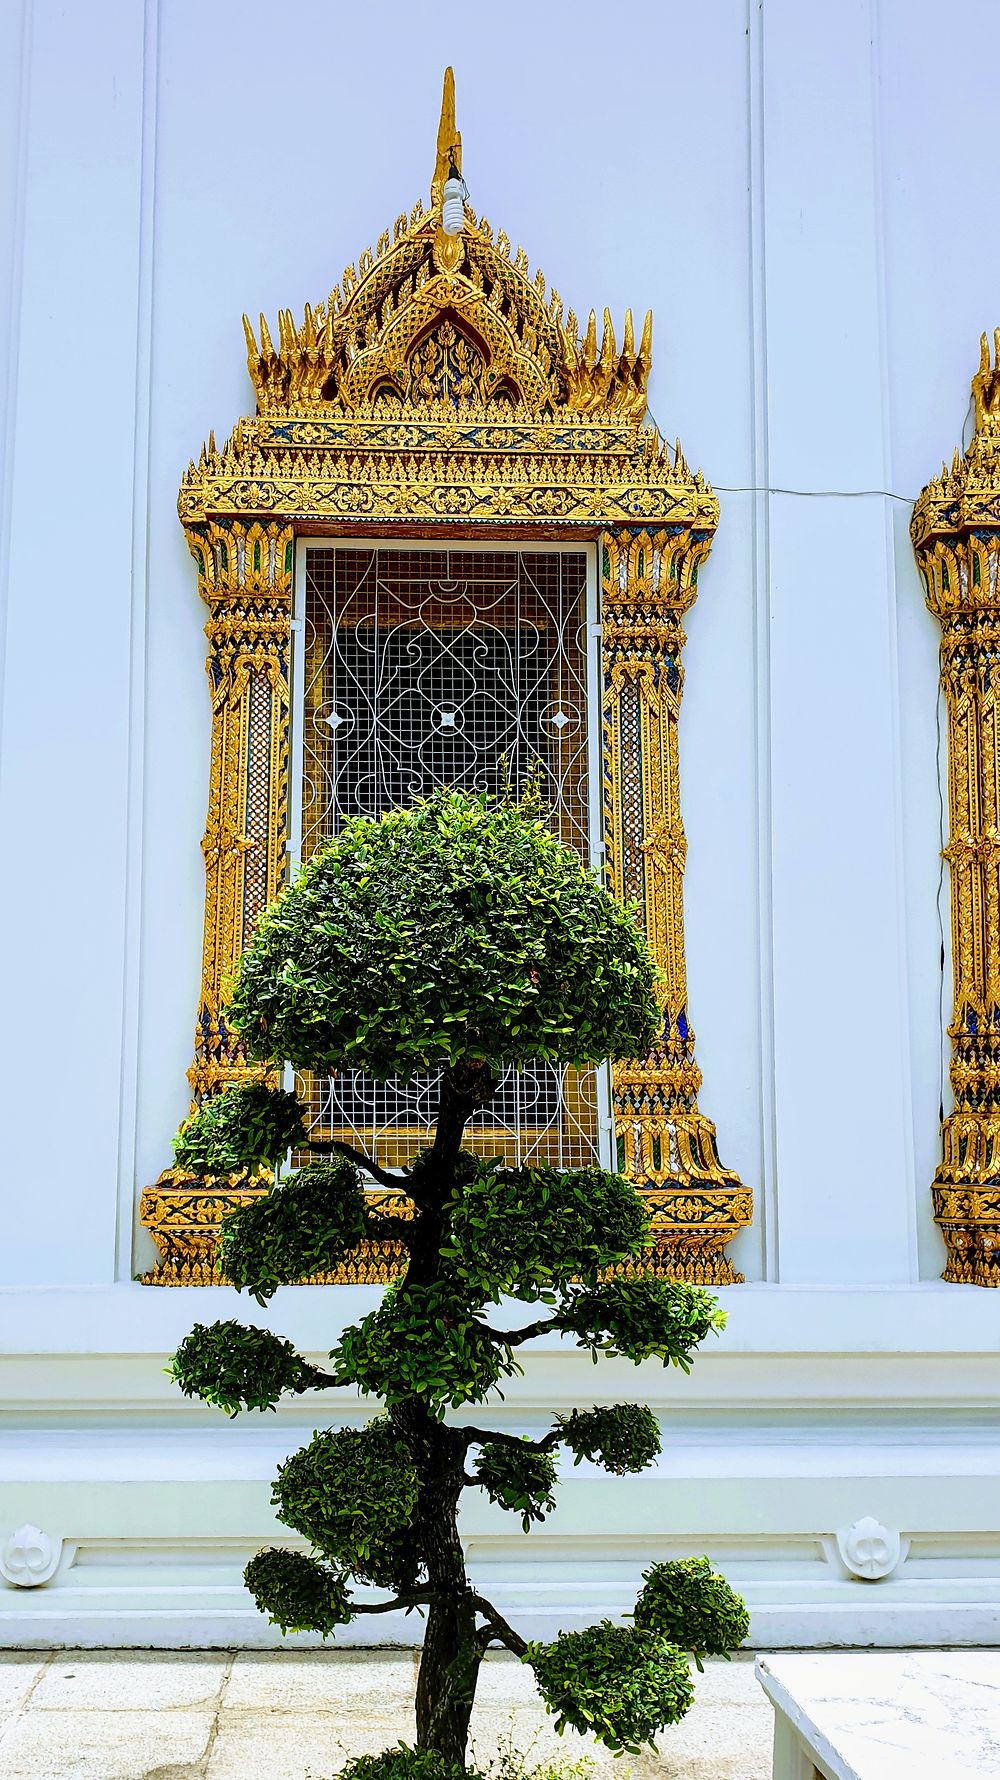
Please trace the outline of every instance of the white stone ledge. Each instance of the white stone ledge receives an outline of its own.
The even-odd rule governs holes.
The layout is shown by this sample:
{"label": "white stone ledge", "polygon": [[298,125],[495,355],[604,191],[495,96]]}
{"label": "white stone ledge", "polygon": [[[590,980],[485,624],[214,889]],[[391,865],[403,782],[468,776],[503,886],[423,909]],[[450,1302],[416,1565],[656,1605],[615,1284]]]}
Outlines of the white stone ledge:
{"label": "white stone ledge", "polygon": [[[602,1360],[598,1367],[568,1339],[543,1338],[520,1352],[525,1374],[505,1383],[505,1403],[490,1413],[524,1423],[586,1401],[640,1398],[671,1417],[737,1422],[814,1413],[834,1424],[855,1417],[920,1425],[930,1413],[975,1422],[994,1415],[1000,1400],[1000,1325],[996,1295],[974,1288],[927,1284],[922,1286],[842,1289],[765,1286],[734,1287],[721,1294],[731,1317],[724,1334],[705,1343],[690,1375],[651,1362],[637,1369],[623,1360]],[[324,1357],[345,1324],[362,1316],[379,1301],[372,1288],[285,1288],[265,1310],[229,1288],[156,1289],[125,1283],[111,1287],[0,1292],[0,1407],[17,1420],[75,1419],[78,1423],[144,1415],[160,1422],[218,1423],[217,1413],[184,1398],[164,1371],[167,1358],[194,1323],[230,1317],[275,1329],[308,1354]],[[309,1398],[310,1410],[318,1419],[367,1414],[373,1405],[345,1388]],[[298,1401],[280,1406],[277,1421],[302,1421]],[[517,1305],[502,1307],[497,1320],[519,1320]]]}
{"label": "white stone ledge", "polygon": [[[995,1430],[957,1434],[937,1428],[933,1443],[905,1430],[896,1435],[871,1426],[808,1427],[799,1422],[760,1435],[745,1429],[664,1421],[664,1451],[642,1474],[613,1477],[594,1463],[563,1461],[561,1481],[576,1497],[602,1509],[621,1505],[617,1522],[628,1526],[630,1507],[659,1501],[663,1485],[686,1482],[729,1493],[742,1482],[823,1483],[881,1478],[929,1485],[939,1494],[941,1482],[988,1481],[1000,1497],[1000,1443]],[[233,1423],[215,1411],[211,1421],[200,1427],[98,1427],[6,1429],[0,1432],[0,1492],[21,1481],[60,1486],[78,1480],[102,1483],[115,1490],[136,1483],[269,1481],[277,1467],[330,1416],[310,1412],[298,1403],[294,1420],[248,1412]],[[509,1518],[475,1492],[465,1500],[482,1508],[473,1518],[504,1530]],[[497,1420],[497,1410],[488,1406],[478,1412],[486,1423]],[[787,1524],[788,1499],[778,1504],[778,1524]],[[547,1534],[535,1530],[532,1544],[542,1544]]]}
{"label": "white stone ledge", "polygon": [[[340,1328],[364,1315],[381,1301],[378,1287],[285,1287],[263,1309],[229,1287],[158,1288],[123,1282],[114,1286],[0,1289],[0,1350],[10,1355],[169,1353],[194,1322],[233,1317],[278,1329],[307,1351],[326,1351]],[[844,1286],[750,1284],[722,1289],[717,1295],[729,1314],[729,1325],[718,1341],[709,1341],[702,1354],[978,1354],[1000,1356],[997,1293],[935,1281],[910,1285]],[[536,1343],[536,1351],[559,1351],[559,1337]]]}
{"label": "white stone ledge", "polygon": [[[160,1593],[123,1578],[119,1590],[44,1592],[14,1599],[0,1590],[0,1648],[100,1647],[215,1648],[317,1647],[323,1641],[309,1634],[283,1638],[255,1610],[234,1574],[228,1586],[211,1590],[188,1582]],[[902,1604],[898,1600],[858,1601],[857,1594],[827,1595],[823,1600],[771,1603],[755,1600],[755,1585],[732,1573],[752,1609],[747,1649],[848,1647],[987,1646],[1000,1643],[1000,1602],[995,1584],[983,1586],[977,1601],[954,1600],[941,1590]],[[578,1585],[555,1601],[543,1576],[530,1598],[483,1567],[474,1569],[477,1583],[529,1638],[549,1639],[561,1631],[581,1628],[602,1617],[618,1617],[635,1592],[596,1576],[583,1558],[578,1567]],[[374,1616],[339,1630],[333,1642],[342,1647],[419,1644],[423,1628],[414,1615]]]}

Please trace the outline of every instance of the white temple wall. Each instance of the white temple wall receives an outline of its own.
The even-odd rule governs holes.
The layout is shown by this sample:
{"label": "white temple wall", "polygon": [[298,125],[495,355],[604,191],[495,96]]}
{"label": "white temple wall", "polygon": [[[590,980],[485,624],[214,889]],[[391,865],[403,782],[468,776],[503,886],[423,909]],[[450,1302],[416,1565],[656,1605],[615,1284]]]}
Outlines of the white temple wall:
{"label": "white temple wall", "polygon": [[[241,1549],[270,1532],[267,1480],[292,1416],[238,1430],[177,1400],[160,1368],[189,1323],[231,1313],[229,1292],[153,1291],[130,1283],[153,1254],[134,1217],[138,1193],[169,1160],[169,1139],[184,1111],[200,966],[209,724],[200,602],[174,506],[180,473],[212,427],[220,440],[250,402],[239,316],[312,302],[429,183],[442,68],[454,62],[470,197],[578,308],[655,310],[651,413],[720,492],[721,522],[689,623],[681,745],[690,1011],[721,1154],[755,1190],[756,1222],[731,1250],[751,1284],[726,1292],[731,1328],[690,1379],[627,1378],[678,1421],[664,1475],[635,1492],[627,1552],[604,1529],[624,1513],[573,1472],[553,1532],[533,1535],[539,1615],[560,1612],[560,1562],[573,1568],[571,1612],[611,1611],[621,1575],[666,1538],[708,1540],[747,1588],[762,1640],[864,1637],[873,1613],[906,1639],[981,1636],[1000,1623],[996,1311],[990,1292],[940,1284],[943,1249],[929,1211],[946,1077],[938,761],[936,623],[925,610],[907,533],[910,499],[960,439],[980,332],[1000,321],[990,0],[955,0],[944,19],[931,0],[709,0],[697,7],[638,0],[619,25],[596,5],[347,8],[305,0],[285,18],[259,0],[97,0],[87,9],[11,0],[0,19],[0,388],[6,396],[0,500],[0,831],[5,836],[0,1287],[0,1394],[19,1430],[0,1451],[0,1534],[29,1518],[80,1550],[45,1590],[0,1589],[0,1636],[262,1636],[238,1586]],[[836,1530],[871,1512],[914,1540],[901,1573],[875,1589],[855,1582],[830,1553]],[[309,1346],[328,1347],[365,1294],[281,1292],[268,1319]],[[612,1382],[542,1355],[509,1401],[513,1422]],[[489,1521],[490,1560],[519,1575],[525,1548],[509,1522]],[[181,1607],[166,1610],[180,1542],[188,1554]]]}

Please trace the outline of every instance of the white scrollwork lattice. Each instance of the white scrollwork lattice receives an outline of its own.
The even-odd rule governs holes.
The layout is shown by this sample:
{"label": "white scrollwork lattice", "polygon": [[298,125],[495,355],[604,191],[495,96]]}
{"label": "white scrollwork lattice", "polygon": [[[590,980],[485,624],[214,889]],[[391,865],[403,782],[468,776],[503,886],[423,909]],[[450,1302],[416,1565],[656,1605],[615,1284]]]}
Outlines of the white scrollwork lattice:
{"label": "white scrollwork lattice", "polygon": [[[352,815],[377,817],[446,785],[489,793],[520,792],[531,774],[538,778],[554,827],[564,841],[590,857],[588,718],[587,558],[583,552],[315,546],[306,551],[304,632],[299,671],[304,674],[301,857],[306,858]],[[474,1120],[469,1137],[475,1147],[513,1162],[545,1161],[564,1168],[595,1162],[600,1152],[598,1075],[540,1065],[506,1073],[494,1101]],[[391,1165],[403,1162],[419,1147],[436,1114],[436,1076],[380,1084],[352,1071],[336,1078],[300,1078],[317,1134],[341,1136]]]}

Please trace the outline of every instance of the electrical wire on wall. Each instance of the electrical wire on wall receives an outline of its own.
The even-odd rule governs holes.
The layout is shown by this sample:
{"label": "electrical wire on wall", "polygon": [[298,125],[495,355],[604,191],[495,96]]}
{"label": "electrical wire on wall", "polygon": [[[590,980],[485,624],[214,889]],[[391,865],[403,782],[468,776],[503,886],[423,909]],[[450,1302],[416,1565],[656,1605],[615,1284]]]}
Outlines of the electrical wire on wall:
{"label": "electrical wire on wall", "polygon": [[[943,768],[944,723],[943,696],[939,689],[936,707],[936,778],[939,814],[939,874],[935,900],[939,935],[939,1028],[941,1045],[939,1067],[939,1122],[943,1122],[949,1086],[950,1042],[948,1031],[950,1019],[945,923],[943,904],[946,870],[944,851],[947,839]],[[883,489],[838,490],[822,489],[792,489],[778,486],[728,485],[713,482],[712,486],[718,493],[782,495],[804,498],[886,498],[912,508],[916,498]],[[967,450],[975,427],[975,406],[971,396],[961,432],[963,454]],[[649,419],[663,438],[663,433],[654,414],[649,409]]]}

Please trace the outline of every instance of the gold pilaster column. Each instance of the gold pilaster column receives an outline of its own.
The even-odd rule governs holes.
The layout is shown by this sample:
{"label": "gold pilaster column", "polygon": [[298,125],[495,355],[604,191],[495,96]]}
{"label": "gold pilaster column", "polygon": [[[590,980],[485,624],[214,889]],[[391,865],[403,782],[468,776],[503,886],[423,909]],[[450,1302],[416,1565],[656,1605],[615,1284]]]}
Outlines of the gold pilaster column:
{"label": "gold pilaster column", "polygon": [[653,1212],[659,1266],[671,1275],[695,1282],[726,1284],[737,1279],[724,1248],[752,1216],[752,1194],[719,1159],[714,1125],[697,1108],[701,1080],[688,1013],[683,920],[683,879],[686,845],[680,807],[678,721],[683,685],[683,615],[696,599],[698,569],[710,549],[715,526],[606,531],[601,537],[603,670],[605,705],[605,841],[609,882],[618,898],[637,903],[664,981],[662,1033],[651,1055],[614,1065],[613,1092],[619,1168],[646,1189]]}
{"label": "gold pilaster column", "polygon": [[[239,1041],[227,1028],[223,1011],[229,983],[262,911],[284,881],[287,826],[290,626],[293,584],[293,531],[287,524],[234,521],[187,529],[188,542],[198,567],[200,591],[209,608],[207,669],[212,708],[209,805],[203,848],[207,875],[201,992],[196,1025],[194,1061],[188,1073],[195,1104],[260,1068],[247,1064]],[[262,1189],[244,1175],[202,1182],[170,1169],[142,1195],[141,1218],[156,1240],[162,1259],[146,1280],[150,1283],[210,1283],[215,1277],[212,1253],[220,1217]]]}
{"label": "gold pilaster column", "polygon": [[948,1248],[944,1279],[983,1286],[1000,1286],[1000,728],[997,703],[1000,679],[1000,330],[996,331],[994,361],[983,335],[980,368],[972,383],[977,428],[968,450],[925,487],[915,505],[910,530],[930,609],[941,623],[941,682],[948,724],[949,838],[943,853],[950,870],[954,1005],[948,1032],[952,1045],[950,1076],[955,1105],[943,1123],[943,1157],[932,1187],[935,1216]]}

